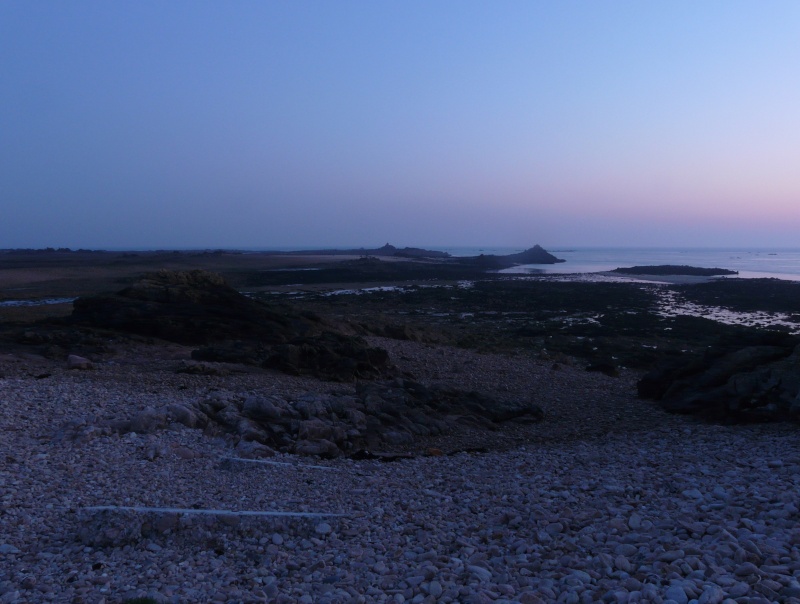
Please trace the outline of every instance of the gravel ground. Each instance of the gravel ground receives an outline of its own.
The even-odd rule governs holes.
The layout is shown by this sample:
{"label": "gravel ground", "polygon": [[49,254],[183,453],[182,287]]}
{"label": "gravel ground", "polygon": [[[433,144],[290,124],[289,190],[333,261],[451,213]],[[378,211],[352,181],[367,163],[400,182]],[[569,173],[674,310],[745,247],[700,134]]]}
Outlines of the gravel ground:
{"label": "gravel ground", "polygon": [[[783,426],[711,426],[664,414],[650,403],[634,399],[635,373],[612,378],[548,361],[489,355],[412,343],[375,340],[389,350],[399,367],[425,383],[442,382],[536,402],[546,411],[545,422],[530,426],[514,425],[492,433],[462,432],[418,444],[448,451],[480,445],[490,453],[417,457],[390,463],[341,459],[326,461],[278,455],[264,463],[230,461],[233,442],[178,425],[153,435],[99,435],[76,441],[59,437],[64,423],[131,415],[145,407],[196,400],[212,391],[289,393],[351,388],[267,372],[212,376],[175,374],[181,351],[161,360],[139,349],[88,371],[70,371],[42,359],[2,357],[0,365],[0,602],[119,602],[146,595],[160,602],[573,602],[800,602],[800,453],[795,429]],[[87,510],[104,505],[339,514],[343,516],[265,517]]]}

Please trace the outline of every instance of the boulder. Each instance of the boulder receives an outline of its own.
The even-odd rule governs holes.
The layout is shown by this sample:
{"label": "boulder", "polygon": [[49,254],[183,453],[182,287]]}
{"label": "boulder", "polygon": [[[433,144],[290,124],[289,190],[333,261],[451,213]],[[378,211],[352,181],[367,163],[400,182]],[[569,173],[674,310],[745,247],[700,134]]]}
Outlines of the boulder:
{"label": "boulder", "polygon": [[247,417],[257,420],[268,422],[278,420],[282,417],[284,413],[275,403],[279,401],[265,397],[249,396],[244,402],[242,409],[242,413]]}
{"label": "boulder", "polygon": [[207,419],[196,411],[181,404],[172,404],[167,406],[168,419],[181,424],[189,428],[204,427],[207,422]]}
{"label": "boulder", "polygon": [[302,440],[297,442],[294,449],[295,454],[309,456],[316,456],[324,458],[334,458],[340,456],[342,453],[336,445],[328,440],[321,439],[319,440]]}
{"label": "boulder", "polygon": [[272,448],[257,442],[241,440],[235,447],[235,451],[238,456],[245,459],[260,459],[274,457],[276,453]]}
{"label": "boulder", "polygon": [[128,430],[132,432],[143,434],[151,433],[164,428],[168,422],[168,413],[166,409],[156,409],[152,407],[148,407],[140,412],[132,419]]}
{"label": "boulder", "polygon": [[70,354],[67,359],[67,363],[68,369],[72,369],[85,370],[92,369],[94,366],[90,360],[80,356],[72,354]]}
{"label": "boulder", "polygon": [[764,421],[796,419],[800,416],[800,345],[794,337],[785,334],[768,333],[745,342],[724,342],[700,356],[670,359],[662,363],[640,380],[638,387],[640,397],[656,399],[667,411],[735,421]]}
{"label": "boulder", "polygon": [[313,418],[300,423],[298,427],[298,438],[301,440],[320,440],[341,441],[344,437],[344,432],[331,424],[318,418]]}

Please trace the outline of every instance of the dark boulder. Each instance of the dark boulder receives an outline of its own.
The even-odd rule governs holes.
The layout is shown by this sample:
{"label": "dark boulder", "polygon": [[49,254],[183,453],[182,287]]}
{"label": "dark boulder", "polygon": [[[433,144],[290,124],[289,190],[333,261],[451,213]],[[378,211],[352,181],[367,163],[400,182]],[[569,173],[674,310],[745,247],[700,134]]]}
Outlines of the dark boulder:
{"label": "dark boulder", "polygon": [[737,421],[767,421],[797,419],[800,415],[800,346],[796,338],[785,334],[765,333],[760,337],[750,337],[749,341],[723,342],[707,351],[704,355],[668,359],[644,376],[638,384],[639,397],[658,400],[665,410],[677,413],[694,414],[710,418]]}

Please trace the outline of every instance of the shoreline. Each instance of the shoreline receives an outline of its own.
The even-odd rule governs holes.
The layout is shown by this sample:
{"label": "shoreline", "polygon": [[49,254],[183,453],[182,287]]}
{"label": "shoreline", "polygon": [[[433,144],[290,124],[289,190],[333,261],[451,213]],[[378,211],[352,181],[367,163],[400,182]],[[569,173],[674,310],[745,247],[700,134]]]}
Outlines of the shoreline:
{"label": "shoreline", "polygon": [[[179,347],[159,361],[144,347],[128,347],[92,371],[68,371],[56,362],[1,358],[0,401],[5,454],[0,461],[0,477],[4,482],[1,579],[9,602],[123,602],[126,598],[151,597],[160,602],[343,601],[420,602],[500,601],[534,603],[568,598],[645,597],[651,600],[744,597],[790,598],[800,575],[800,535],[793,520],[798,512],[792,489],[800,470],[800,449],[793,428],[779,425],[718,426],[668,414],[629,393],[632,374],[611,378],[565,365],[416,343],[381,340],[401,365],[424,383],[447,381],[532,397],[545,408],[545,422],[483,433],[499,445],[486,453],[415,457],[390,463],[344,459],[311,461],[281,453],[269,459],[281,464],[222,463],[221,458],[241,456],[231,439],[175,424],[157,430],[121,436],[90,431],[96,417],[127,415],[164,402],[187,402],[214,392],[297,392],[329,389],[328,383],[265,371],[225,376],[176,374],[174,370],[189,351]],[[336,518],[262,518],[88,509],[109,506],[344,515]],[[465,431],[420,446],[476,444],[474,431]],[[69,438],[69,425],[83,427],[78,439]],[[47,369],[53,376],[42,379],[30,374]]]}
{"label": "shoreline", "polygon": [[[676,294],[715,283],[639,285],[604,281],[589,284],[546,278],[538,280],[493,280],[471,286],[378,291],[369,296],[315,296],[287,308],[267,298],[267,308],[297,322],[325,317],[332,329],[386,351],[391,370],[377,380],[334,382],[244,364],[192,360],[193,347],[85,325],[23,322],[4,326],[0,363],[0,562],[0,597],[3,601],[111,604],[142,596],[171,604],[190,602],[326,602],[543,604],[550,601],[752,602],[759,598],[790,603],[800,597],[800,499],[800,449],[794,424],[719,425],[665,412],[657,402],[637,398],[637,384],[645,369],[666,355],[705,352],[721,334],[740,335],[744,331],[693,318],[661,317],[654,312],[655,290]],[[493,401],[541,409],[543,414],[478,421],[465,406],[439,418],[442,433],[371,424],[345,401],[357,399],[359,385],[375,383],[369,414],[388,413],[389,392],[408,380],[412,388],[485,394]],[[341,456],[333,459],[288,454],[313,431],[343,429],[347,421],[385,431],[377,459]],[[298,412],[297,441],[266,446],[250,438],[273,423],[254,425],[241,412],[252,397],[270,404],[257,407],[267,414],[290,407]],[[109,282],[122,290],[135,267],[126,266],[111,280],[107,274],[79,285],[87,290]],[[212,407],[230,424],[195,422],[196,411]],[[795,303],[792,287],[779,286],[770,300],[777,305]],[[242,283],[263,272],[257,263],[231,275]],[[69,353],[89,356],[88,369],[69,369]],[[334,398],[342,404],[335,417],[318,411]],[[745,305],[752,289],[730,282]],[[65,314],[67,304],[32,309]]]}

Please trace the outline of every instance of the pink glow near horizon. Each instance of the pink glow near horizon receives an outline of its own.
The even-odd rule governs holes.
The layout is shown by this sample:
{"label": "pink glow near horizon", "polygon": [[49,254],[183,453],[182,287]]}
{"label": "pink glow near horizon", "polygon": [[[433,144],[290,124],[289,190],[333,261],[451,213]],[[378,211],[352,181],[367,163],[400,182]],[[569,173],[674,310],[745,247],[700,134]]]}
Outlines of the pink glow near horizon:
{"label": "pink glow near horizon", "polygon": [[800,228],[800,78],[796,23],[800,22],[800,3],[776,1],[765,6],[742,2],[663,5],[621,2],[550,4],[511,0],[503,4],[460,2],[381,4],[351,1],[248,4],[143,3],[112,5],[91,1],[71,6],[10,0],[0,4],[0,45],[5,83],[0,92],[1,247],[68,246],[72,247],[349,245],[390,240],[402,245],[580,245],[798,245]]}

